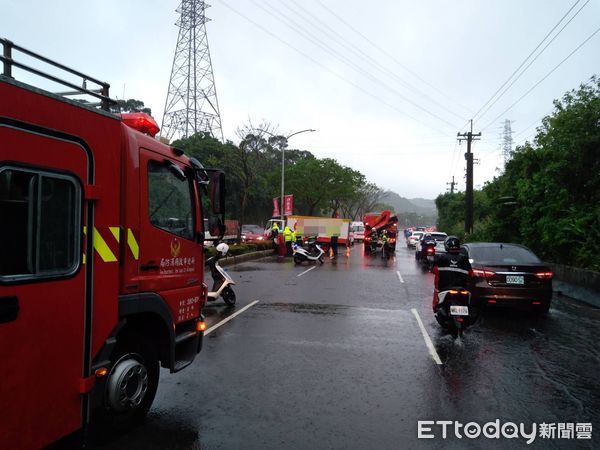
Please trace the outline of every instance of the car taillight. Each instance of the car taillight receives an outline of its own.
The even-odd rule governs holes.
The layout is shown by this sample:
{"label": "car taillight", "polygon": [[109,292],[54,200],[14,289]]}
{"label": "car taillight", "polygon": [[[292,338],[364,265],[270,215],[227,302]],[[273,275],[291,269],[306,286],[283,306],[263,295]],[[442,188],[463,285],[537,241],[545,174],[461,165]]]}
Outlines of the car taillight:
{"label": "car taillight", "polygon": [[550,279],[553,277],[553,273],[551,272],[540,272],[535,274],[536,277],[542,279]]}
{"label": "car taillight", "polygon": [[472,269],[471,274],[471,276],[475,277],[486,278],[490,278],[494,276],[496,274],[492,271],[481,269]]}

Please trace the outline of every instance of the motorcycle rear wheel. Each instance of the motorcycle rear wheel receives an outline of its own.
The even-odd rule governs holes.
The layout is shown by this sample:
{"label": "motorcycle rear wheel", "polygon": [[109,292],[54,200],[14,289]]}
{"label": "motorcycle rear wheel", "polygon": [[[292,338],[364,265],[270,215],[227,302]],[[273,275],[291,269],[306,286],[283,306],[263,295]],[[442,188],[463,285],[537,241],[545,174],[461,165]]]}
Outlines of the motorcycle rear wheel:
{"label": "motorcycle rear wheel", "polygon": [[302,264],[303,260],[303,258],[297,255],[295,257],[294,255],[294,260],[295,264]]}

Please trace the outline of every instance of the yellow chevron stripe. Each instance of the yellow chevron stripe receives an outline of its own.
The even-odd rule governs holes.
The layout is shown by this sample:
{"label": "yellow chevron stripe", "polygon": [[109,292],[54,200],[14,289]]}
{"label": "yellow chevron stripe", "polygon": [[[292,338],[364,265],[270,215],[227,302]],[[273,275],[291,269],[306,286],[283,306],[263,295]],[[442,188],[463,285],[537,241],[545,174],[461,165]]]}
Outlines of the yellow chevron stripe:
{"label": "yellow chevron stripe", "polygon": [[116,262],[117,259],[109,247],[96,228],[94,227],[93,237],[94,247],[97,252],[101,258],[105,262]]}
{"label": "yellow chevron stripe", "polygon": [[128,229],[127,242],[130,249],[135,260],[139,260],[139,247],[134,235],[131,229],[129,227]]}
{"label": "yellow chevron stripe", "polygon": [[117,242],[120,242],[120,227],[109,227],[109,229],[112,234]]}

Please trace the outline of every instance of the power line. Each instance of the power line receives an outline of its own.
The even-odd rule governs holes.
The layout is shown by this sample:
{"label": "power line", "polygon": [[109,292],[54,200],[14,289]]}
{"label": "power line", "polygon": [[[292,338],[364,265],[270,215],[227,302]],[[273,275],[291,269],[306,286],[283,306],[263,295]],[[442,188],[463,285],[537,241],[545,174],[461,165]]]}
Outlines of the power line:
{"label": "power line", "polygon": [[320,0],[316,0],[321,6],[323,8],[336,18],[352,31],[360,36],[372,46],[380,52],[389,58],[404,70],[423,83],[437,92],[456,105],[464,109],[465,111],[470,112],[470,109],[462,105],[449,97],[441,90],[437,88],[405,65],[384,49],[372,41],[366,36],[328,7]]}
{"label": "power line", "polygon": [[351,68],[362,74],[377,84],[392,92],[406,102],[437,119],[442,122],[451,127],[455,127],[455,125],[433,112],[415,102],[384,82],[367,70],[359,66],[326,43],[319,39],[310,35],[310,34],[303,26],[275,7],[269,4],[266,5],[276,12],[272,12],[256,1],[252,0],[252,2],[277,20],[282,20],[275,14],[277,14],[293,25],[284,22],[284,25],[333,56],[335,58],[342,62]]}
{"label": "power line", "polygon": [[548,47],[561,33],[571,22],[579,13],[589,2],[591,0],[587,0],[585,4],[572,16],[554,36],[543,48],[529,63],[521,72],[503,91],[483,112],[480,116],[479,119],[485,116],[485,115],[490,109],[514,84],[527,70]]}
{"label": "power line", "polygon": [[483,132],[484,131],[497,120],[516,105],[538,86],[546,79],[566,61],[582,47],[590,40],[600,31],[600,26],[587,38],[549,72],[532,87],[527,91],[518,99],[483,128]]}
{"label": "power line", "polygon": [[519,66],[497,90],[484,104],[475,114],[472,119],[476,119],[479,114],[495,97],[510,81],[513,77],[526,63],[537,50],[552,33],[560,24],[565,18],[575,7],[581,0],[577,0],[546,35],[522,62]]}
{"label": "power line", "polygon": [[[410,90],[415,92],[422,97],[441,108],[452,115],[462,120],[465,116],[458,114],[441,103],[428,95],[399,76],[394,72],[350,42],[350,41],[335,30],[328,24],[324,22],[318,17],[302,6],[296,3],[297,10],[293,8],[288,4],[283,3],[281,4],[297,15],[299,10],[305,17],[309,17],[308,23],[314,28],[324,34],[331,36],[333,40],[347,50],[355,54],[360,59],[369,61],[384,74],[396,80]],[[315,21],[322,25],[320,28],[311,21]]]}
{"label": "power line", "polygon": [[221,4],[250,23],[286,46],[300,54],[304,57],[341,80],[357,89],[372,98],[387,106],[397,112],[413,120],[418,123],[443,135],[448,135],[448,133],[440,130],[416,118],[376,95],[372,93],[326,66],[309,55],[291,44],[282,39],[275,34],[258,23],[232,7],[223,0],[218,0]]}

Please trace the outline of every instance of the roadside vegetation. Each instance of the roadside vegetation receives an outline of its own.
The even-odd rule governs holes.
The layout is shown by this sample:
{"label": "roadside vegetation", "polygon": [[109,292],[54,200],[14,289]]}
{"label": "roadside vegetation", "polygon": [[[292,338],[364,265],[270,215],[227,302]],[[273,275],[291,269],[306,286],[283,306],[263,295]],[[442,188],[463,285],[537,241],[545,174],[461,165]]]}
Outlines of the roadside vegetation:
{"label": "roadside vegetation", "polygon": [[188,138],[175,141],[172,145],[182,148],[187,155],[195,157],[209,167],[218,167],[226,172],[226,209],[228,218],[238,219],[242,223],[252,223],[263,224],[272,214],[273,199],[281,195],[281,152],[285,151],[285,191],[294,194],[294,212],[301,215],[315,215],[349,217],[361,217],[364,213],[377,209],[384,190],[369,182],[363,174],[330,158],[318,158],[308,151],[287,148],[286,137],[277,135],[270,124],[264,123],[255,127],[250,124],[239,130],[240,144],[236,145],[230,141],[223,143],[206,133],[199,133]]}
{"label": "roadside vegetation", "polygon": [[462,237],[468,241],[498,241],[520,243],[530,248],[542,258],[548,261],[600,271],[600,79],[595,75],[588,83],[565,94],[561,100],[555,100],[553,113],[544,118],[533,141],[516,147],[502,174],[485,184],[483,188],[474,192],[474,229],[472,235],[464,236],[464,193],[444,194],[436,198],[439,228]]}

